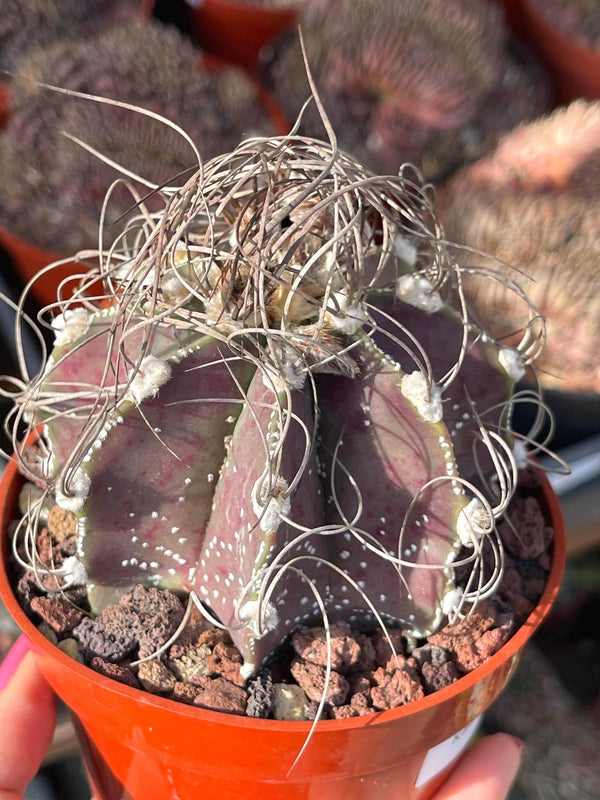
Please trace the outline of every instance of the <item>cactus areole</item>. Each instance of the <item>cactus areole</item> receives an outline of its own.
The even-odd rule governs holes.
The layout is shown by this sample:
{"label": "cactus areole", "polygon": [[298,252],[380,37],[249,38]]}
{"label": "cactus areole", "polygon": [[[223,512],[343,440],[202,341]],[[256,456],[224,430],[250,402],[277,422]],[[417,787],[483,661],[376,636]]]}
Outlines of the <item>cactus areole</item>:
{"label": "cactus areole", "polygon": [[[86,582],[92,610],[97,613],[137,583],[167,588],[195,602],[211,622],[229,630],[244,659],[242,673],[249,677],[295,629],[318,621],[346,621],[358,630],[400,626],[406,636],[426,636],[472,601],[493,591],[501,560],[494,522],[509,504],[518,477],[510,424],[510,391],[516,371],[501,364],[528,368],[531,352],[526,319],[522,347],[504,348],[481,330],[462,297],[460,267],[435,219],[430,191],[410,167],[391,177],[376,177],[334,144],[292,136],[244,141],[234,152],[205,162],[182,187],[157,190],[165,204],[160,214],[144,210],[86,278],[70,302],[45,310],[56,340],[43,371],[24,388],[15,419],[43,430],[38,468],[28,459],[22,468],[44,482],[58,504],[77,516],[77,580]],[[456,567],[473,570],[466,590],[455,587]],[[487,575],[482,567],[486,551],[497,568]]]}

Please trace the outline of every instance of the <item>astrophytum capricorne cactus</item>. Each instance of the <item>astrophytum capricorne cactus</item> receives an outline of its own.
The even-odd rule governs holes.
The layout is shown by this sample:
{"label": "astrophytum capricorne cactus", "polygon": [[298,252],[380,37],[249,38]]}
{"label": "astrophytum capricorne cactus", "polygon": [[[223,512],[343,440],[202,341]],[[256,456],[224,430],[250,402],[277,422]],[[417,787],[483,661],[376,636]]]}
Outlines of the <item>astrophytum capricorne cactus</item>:
{"label": "astrophytum capricorne cactus", "polygon": [[[498,554],[494,520],[507,507],[517,479],[508,401],[512,384],[535,354],[527,318],[522,346],[504,348],[479,329],[462,297],[461,271],[436,222],[428,189],[409,168],[396,177],[377,178],[331,143],[291,136],[247,141],[230,154],[209,161],[180,189],[163,189],[164,211],[145,214],[85,278],[72,300],[48,311],[57,338],[43,373],[26,386],[15,418],[43,427],[37,476],[78,519],[77,576],[62,574],[65,582],[85,579],[94,612],[137,583],[166,587],[192,598],[213,623],[227,628],[244,656],[244,673],[250,675],[294,628],[319,618],[348,620],[355,628],[401,625],[407,635],[427,634],[468,600],[492,590],[496,576],[481,569],[486,547]],[[472,579],[465,589],[455,587],[454,568],[472,564]]]}

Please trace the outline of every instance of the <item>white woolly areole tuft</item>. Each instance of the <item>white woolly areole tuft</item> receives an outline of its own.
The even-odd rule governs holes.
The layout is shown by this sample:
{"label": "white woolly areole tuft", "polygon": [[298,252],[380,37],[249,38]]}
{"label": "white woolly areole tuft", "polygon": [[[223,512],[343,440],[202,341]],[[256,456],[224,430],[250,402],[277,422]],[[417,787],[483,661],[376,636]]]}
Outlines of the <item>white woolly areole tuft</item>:
{"label": "white woolly areole tuft", "polygon": [[418,252],[417,248],[413,242],[400,234],[397,234],[394,241],[394,247],[396,255],[407,265],[412,267],[416,263]]}
{"label": "white woolly areole tuft", "polygon": [[148,398],[153,397],[157,394],[161,386],[167,382],[171,375],[171,368],[169,363],[158,358],[152,355],[148,355],[142,360],[135,374],[128,391],[128,399],[134,400],[138,405]]}
{"label": "white woolly areole tuft", "polygon": [[396,296],[401,300],[428,313],[433,313],[438,311],[444,307],[444,303],[439,293],[433,290],[431,282],[427,278],[417,275],[403,275],[398,280],[396,286]]}
{"label": "white woolly areole tuft", "polygon": [[91,313],[82,308],[67,309],[63,314],[59,314],[52,320],[51,325],[55,332],[55,346],[60,347],[73,343],[82,337],[89,329],[91,323],[92,317]]}
{"label": "white woolly areole tuft", "polygon": [[434,384],[430,387],[425,375],[418,370],[403,376],[400,389],[403,395],[414,406],[425,421],[433,423],[437,423],[441,421],[443,417],[442,398],[442,393],[440,388]]}
{"label": "white woolly areole tuft", "polygon": [[263,382],[266,387],[277,393],[283,392],[288,388],[301,389],[305,385],[307,369],[305,363],[298,355],[295,349],[284,345],[272,346],[274,359],[276,362],[276,368],[265,367],[262,377]]}
{"label": "white woolly areole tuft", "polygon": [[264,532],[272,532],[277,530],[280,524],[282,517],[289,515],[291,508],[291,497],[287,494],[288,488],[288,484],[283,478],[279,477],[276,484],[275,493],[270,494],[265,505],[264,498],[260,497],[261,488],[264,486],[264,478],[262,477],[257,480],[252,491],[252,502],[253,510],[259,520],[260,529]]}
{"label": "white woolly areole tuft", "polygon": [[455,613],[460,606],[464,594],[463,589],[459,587],[455,587],[444,594],[441,605],[443,614],[448,617]]}
{"label": "white woolly areole tuft", "polygon": [[246,661],[240,667],[240,673],[241,677],[245,680],[249,679],[254,673],[256,669],[256,665],[252,662]]}
{"label": "white woolly areole tuft", "polygon": [[528,451],[526,443],[522,439],[516,438],[513,443],[513,456],[518,469],[524,469],[528,464]]}
{"label": "white woolly areole tuft", "polygon": [[148,269],[145,264],[135,272],[131,271],[135,260],[131,259],[121,263],[111,273],[114,279],[126,281],[133,281],[138,288],[148,288],[154,285],[156,280],[156,267],[152,267]]}
{"label": "white woolly areole tuft", "polygon": [[361,328],[367,319],[367,313],[363,303],[356,303],[348,304],[348,298],[345,292],[332,292],[328,305],[328,310],[326,316],[328,323],[335,329],[343,333],[351,335]]}
{"label": "white woolly areole tuft", "polygon": [[475,542],[480,540],[484,535],[488,534],[493,530],[494,524],[493,516],[487,507],[482,502],[479,498],[472,498],[468,504],[462,509],[459,515],[457,523],[457,534],[461,542],[465,546],[474,546]]}
{"label": "white woolly areole tuft", "polygon": [[164,298],[168,303],[176,305],[186,302],[191,296],[190,290],[185,286],[181,278],[176,270],[170,268],[161,279],[161,288]]}
{"label": "white woolly areole tuft", "polygon": [[65,579],[64,589],[73,586],[86,586],[88,577],[87,571],[83,563],[75,556],[68,556],[63,562],[61,566],[61,574]]}
{"label": "white woolly areole tuft", "polygon": [[58,506],[63,509],[75,513],[79,512],[87,499],[91,482],[90,476],[80,467],[69,475],[67,483],[72,494],[68,496],[62,493],[57,486],[55,499]]}
{"label": "white woolly areole tuft", "polygon": [[272,603],[267,603],[262,609],[262,620],[261,617],[261,606],[257,600],[250,600],[243,604],[238,611],[238,617],[240,621],[251,629],[255,636],[262,636],[267,632],[275,629],[279,622],[278,612]]}
{"label": "white woolly areole tuft", "polygon": [[500,364],[511,379],[517,382],[525,373],[525,366],[522,355],[516,348],[504,347],[499,350],[498,359]]}

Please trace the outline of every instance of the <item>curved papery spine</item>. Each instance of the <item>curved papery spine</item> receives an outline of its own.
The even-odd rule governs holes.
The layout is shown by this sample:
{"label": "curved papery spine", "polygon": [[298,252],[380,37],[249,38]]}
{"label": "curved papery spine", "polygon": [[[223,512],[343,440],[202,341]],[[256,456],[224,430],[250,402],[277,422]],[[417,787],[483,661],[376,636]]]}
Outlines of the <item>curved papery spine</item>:
{"label": "curved papery spine", "polygon": [[430,313],[403,302],[387,294],[374,294],[370,297],[372,318],[376,328],[373,340],[408,373],[416,368],[415,361],[409,353],[415,349],[406,331],[417,339],[428,360],[434,383],[439,384],[452,373],[458,361],[460,367],[444,388],[443,419],[449,431],[456,460],[461,476],[468,480],[476,479],[478,470],[484,467],[488,472],[492,468],[481,435],[481,426],[495,431],[506,422],[506,407],[513,390],[513,381],[498,367],[498,350],[472,333],[464,340],[464,321],[449,307]]}
{"label": "curved papery spine", "polygon": [[[232,353],[225,345],[209,337],[199,337],[183,349],[175,331],[167,325],[156,326],[149,340],[142,330],[124,339],[124,352],[114,353],[113,362],[104,370],[105,361],[96,358],[99,351],[107,352],[107,341],[113,332],[110,316],[95,321],[82,340],[77,341],[66,353],[55,353],[56,364],[46,382],[46,390],[71,389],[71,400],[55,404],[54,412],[61,415],[48,420],[46,428],[53,451],[54,470],[64,478],[63,504],[78,513],[78,554],[89,574],[91,607],[98,610],[137,582],[168,587],[177,590],[189,590],[211,508],[214,488],[225,453],[226,439],[231,433],[243,401],[243,387],[249,383],[253,367]],[[86,426],[93,431],[101,419],[102,425],[79,464],[65,469],[65,457],[75,438],[85,438]],[[144,384],[144,374],[157,369],[162,385]],[[120,402],[110,406],[115,381],[120,391]],[[106,413],[89,415],[94,399]],[[82,478],[86,491],[77,503],[77,488]],[[85,387],[84,396],[75,397],[76,387]]]}
{"label": "curved papery spine", "polygon": [[[308,389],[280,391],[270,384],[268,374],[258,370],[248,391],[247,400],[236,424],[216,490],[213,509],[207,529],[206,540],[196,573],[195,588],[199,597],[209,604],[225,626],[229,628],[248,665],[257,666],[285,636],[287,630],[317,614],[308,581],[325,577],[326,540],[317,533],[307,534],[323,524],[322,498],[314,449],[314,424],[311,394]],[[295,568],[287,568],[293,561]]]}
{"label": "curved papery spine", "polygon": [[[355,351],[361,372],[354,380],[336,376],[318,376],[318,396],[322,415],[321,438],[321,456],[326,472],[326,522],[332,525],[344,524],[347,528],[332,538],[335,550],[333,560],[343,571],[333,573],[332,608],[334,617],[372,621],[373,605],[381,615],[420,633],[431,630],[440,621],[442,597],[453,588],[449,566],[455,556],[457,518],[466,501],[461,485],[453,479],[457,474],[450,437],[443,422],[427,422],[402,392],[403,373],[399,366],[370,343],[365,342]],[[348,577],[357,583],[362,592],[351,586]]]}

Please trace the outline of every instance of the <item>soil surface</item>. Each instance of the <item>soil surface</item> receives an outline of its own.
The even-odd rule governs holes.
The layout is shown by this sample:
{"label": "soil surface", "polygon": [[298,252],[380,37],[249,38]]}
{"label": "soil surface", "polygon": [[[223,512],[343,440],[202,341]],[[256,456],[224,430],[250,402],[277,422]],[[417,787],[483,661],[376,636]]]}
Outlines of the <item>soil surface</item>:
{"label": "soil surface", "polygon": [[[328,643],[324,627],[303,628],[292,633],[275,658],[247,681],[241,675],[242,658],[226,632],[210,626],[195,606],[182,629],[186,609],[183,601],[169,591],[137,585],[95,618],[89,615],[85,590],[80,588],[58,592],[56,578],[46,575],[41,586],[34,572],[15,568],[15,590],[24,609],[41,632],[64,652],[102,674],[133,687],[180,702],[239,715],[286,720],[313,720],[324,697],[321,718],[345,718],[371,714],[403,705],[445,687],[485,662],[510,638],[534,608],[546,585],[553,534],[537,498],[538,490],[534,473],[526,473],[523,485],[499,531],[505,546],[505,571],[494,599],[482,600],[461,619],[421,641],[408,640],[400,628],[389,629],[389,638],[381,631],[355,632],[344,622],[331,623]],[[75,518],[53,506],[38,534],[38,551],[43,562],[56,567],[75,552]]]}

